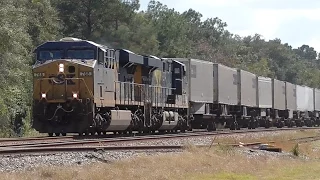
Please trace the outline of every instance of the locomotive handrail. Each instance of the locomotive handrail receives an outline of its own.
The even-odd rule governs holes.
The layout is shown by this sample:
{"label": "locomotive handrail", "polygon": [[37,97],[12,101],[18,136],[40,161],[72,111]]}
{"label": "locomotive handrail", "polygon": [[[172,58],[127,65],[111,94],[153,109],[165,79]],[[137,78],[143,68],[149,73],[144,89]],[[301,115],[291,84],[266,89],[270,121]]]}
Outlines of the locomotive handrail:
{"label": "locomotive handrail", "polygon": [[[68,80],[79,80],[83,81],[84,84],[87,90],[88,91],[91,98],[94,98],[92,91],[90,91],[90,90],[87,85],[87,84],[83,78],[63,78],[65,79],[64,84],[65,88],[66,87],[68,86],[67,81]],[[52,80],[55,78],[40,78],[35,80],[40,83],[40,92],[41,90],[41,81],[46,80]],[[79,89],[80,91],[80,88]]]}
{"label": "locomotive handrail", "polygon": [[[149,84],[142,84],[131,82],[117,81],[113,81],[116,83],[129,84],[134,85],[145,86]],[[168,89],[175,90],[176,88],[167,87],[161,86],[149,85],[149,87],[154,88],[155,87],[164,89]]]}
{"label": "locomotive handrail", "polygon": [[176,88],[167,87],[159,86],[155,86],[151,85],[148,87],[155,88],[167,89],[172,90],[176,90]]}

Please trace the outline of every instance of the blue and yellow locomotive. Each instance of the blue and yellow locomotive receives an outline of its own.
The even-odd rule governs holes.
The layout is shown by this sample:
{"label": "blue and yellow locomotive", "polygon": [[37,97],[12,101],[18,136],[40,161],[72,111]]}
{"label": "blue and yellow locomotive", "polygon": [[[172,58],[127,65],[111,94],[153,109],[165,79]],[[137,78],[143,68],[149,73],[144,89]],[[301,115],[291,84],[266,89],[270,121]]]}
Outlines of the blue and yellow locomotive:
{"label": "blue and yellow locomotive", "polygon": [[126,133],[134,131],[144,132],[163,131],[174,131],[178,130],[185,131],[188,127],[187,111],[188,107],[187,96],[182,91],[182,80],[185,74],[185,69],[184,65],[176,61],[149,56],[143,56],[124,49],[114,49],[89,41],[73,38],[64,38],[58,41],[47,42],[37,47],[35,51],[36,57],[36,62],[33,67],[33,127],[41,133],[47,133],[51,136],[69,133],[90,134],[100,134],[108,132]]}

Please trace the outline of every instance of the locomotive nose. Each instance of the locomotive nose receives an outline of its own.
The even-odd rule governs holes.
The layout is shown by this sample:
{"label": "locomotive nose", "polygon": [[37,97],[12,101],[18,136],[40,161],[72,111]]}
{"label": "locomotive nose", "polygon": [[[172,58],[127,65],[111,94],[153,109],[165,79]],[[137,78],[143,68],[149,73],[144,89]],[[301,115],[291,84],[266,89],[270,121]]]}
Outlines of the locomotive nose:
{"label": "locomotive nose", "polygon": [[[35,96],[37,96],[36,93],[39,92],[41,98],[41,93],[46,93],[46,100],[50,102],[65,102],[69,99],[71,100],[76,99],[87,98],[91,93],[90,89],[92,80],[92,70],[94,69],[78,62],[66,59],[67,60],[59,60],[48,62],[48,61],[39,67],[34,69],[34,73],[46,74],[41,77],[35,77],[34,81],[35,87]],[[87,76],[81,76],[85,72]]]}

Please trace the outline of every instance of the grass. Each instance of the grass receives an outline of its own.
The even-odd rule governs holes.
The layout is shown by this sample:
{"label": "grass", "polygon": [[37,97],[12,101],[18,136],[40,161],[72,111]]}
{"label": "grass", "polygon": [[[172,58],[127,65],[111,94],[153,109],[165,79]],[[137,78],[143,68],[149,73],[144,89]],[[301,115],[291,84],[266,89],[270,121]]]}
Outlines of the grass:
{"label": "grass", "polygon": [[[267,136],[255,136],[255,134],[253,134],[249,136],[245,134],[245,135],[236,136],[236,139],[232,136],[222,136],[215,139],[214,142],[217,143],[227,144],[229,143],[233,144],[237,144],[240,142],[244,143],[257,142],[267,143],[268,142],[274,141],[274,143],[269,143],[277,147],[282,148],[283,151],[287,151],[288,152],[293,151],[293,153],[299,153],[313,155],[313,156],[318,154],[314,153],[312,149],[314,145],[312,144],[314,143],[304,143],[297,145],[296,141],[288,141],[289,139],[293,139],[307,137],[316,136],[320,136],[320,134],[318,130],[298,130],[296,131],[292,131],[276,133],[273,133],[273,135],[267,134]],[[319,147],[320,149],[320,143],[318,143]],[[297,146],[296,149],[293,148]]]}
{"label": "grass", "polygon": [[190,180],[207,179],[232,180],[237,179],[242,180],[264,180],[275,179],[284,180],[289,179],[306,180],[319,179],[320,173],[320,161],[312,159],[308,160],[296,157],[289,157],[273,158],[270,156],[264,155],[253,158],[249,158],[238,152],[236,148],[224,146],[218,146],[210,149],[206,148],[189,148],[180,154],[171,154],[155,156],[145,156],[132,159],[124,160],[111,164],[96,164],[80,167],[61,168],[57,167],[53,168],[49,168],[43,167],[35,171],[30,172],[10,174],[4,173],[0,174],[0,179],[35,179],[55,179],[59,180],[76,179],[82,180],[89,179],[93,180],[110,179],[119,179],[123,180],[130,179],[153,179],[158,180],[183,179]]}
{"label": "grass", "polygon": [[[43,167],[34,171],[15,173],[0,173],[0,179],[41,180],[53,179],[62,180],[74,179],[81,180],[91,179],[91,180],[114,179],[119,179],[123,180],[130,179],[146,179],[163,180],[179,179],[194,180],[212,180],[274,180],[272,179],[287,180],[291,179],[300,180],[308,180],[319,179],[320,175],[320,161],[318,153],[320,149],[320,141],[315,142],[296,145],[296,141],[292,144],[288,143],[284,145],[288,152],[294,149],[299,152],[299,156],[286,156],[276,157],[268,155],[250,156],[250,158],[239,152],[237,148],[226,145],[213,146],[212,148],[199,148],[189,145],[182,153],[172,154],[165,154],[154,156],[144,156],[136,158],[128,159],[109,164],[95,164],[65,168],[61,167]],[[311,133],[308,131],[290,134],[288,133],[280,134],[272,137],[248,138],[243,137],[236,140],[238,142],[250,142],[264,140],[276,140],[281,145],[281,141],[287,138],[293,138],[317,135],[316,131]],[[222,141],[223,138],[217,138],[214,142]],[[231,139],[225,138],[226,141],[235,141],[230,137]],[[309,156],[306,160],[305,156]]]}

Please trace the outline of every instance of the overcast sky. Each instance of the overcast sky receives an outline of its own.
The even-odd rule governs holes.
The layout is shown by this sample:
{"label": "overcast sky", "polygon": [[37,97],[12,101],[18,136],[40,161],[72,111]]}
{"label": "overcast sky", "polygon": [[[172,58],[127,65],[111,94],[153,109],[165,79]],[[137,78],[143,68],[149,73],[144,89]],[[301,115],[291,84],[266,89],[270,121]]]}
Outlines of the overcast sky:
{"label": "overcast sky", "polygon": [[[218,17],[228,24],[227,29],[232,33],[238,34],[242,36],[253,35],[256,33],[261,34],[265,40],[280,38],[283,43],[289,43],[294,48],[298,47],[304,44],[314,47],[320,53],[320,0],[235,0],[157,0],[171,8],[174,8],[178,11],[182,12],[191,8],[199,12],[203,15],[203,18]],[[146,10],[149,0],[140,0],[142,10]]]}

